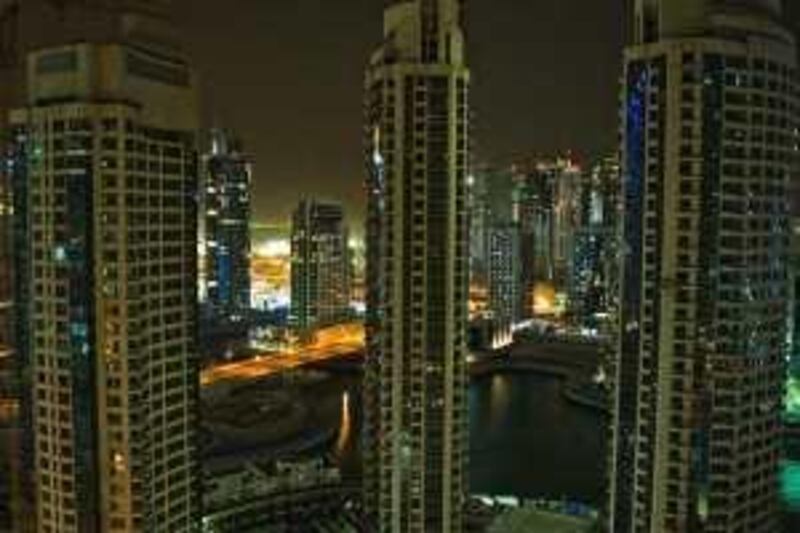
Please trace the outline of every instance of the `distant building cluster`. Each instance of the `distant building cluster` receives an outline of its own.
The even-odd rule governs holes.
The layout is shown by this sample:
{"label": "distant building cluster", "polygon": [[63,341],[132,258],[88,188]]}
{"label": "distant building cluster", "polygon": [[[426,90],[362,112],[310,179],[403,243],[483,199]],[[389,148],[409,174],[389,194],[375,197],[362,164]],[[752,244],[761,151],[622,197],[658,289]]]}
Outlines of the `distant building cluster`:
{"label": "distant building cluster", "polygon": [[486,291],[487,301],[480,319],[486,333],[481,344],[493,348],[512,343],[514,327],[532,319],[563,318],[565,322],[584,328],[596,329],[605,324],[615,289],[616,264],[619,251],[615,244],[621,221],[621,197],[619,166],[615,157],[608,157],[586,171],[568,158],[524,160],[503,169],[477,167],[471,179],[470,206],[471,223],[470,242],[471,284]]}

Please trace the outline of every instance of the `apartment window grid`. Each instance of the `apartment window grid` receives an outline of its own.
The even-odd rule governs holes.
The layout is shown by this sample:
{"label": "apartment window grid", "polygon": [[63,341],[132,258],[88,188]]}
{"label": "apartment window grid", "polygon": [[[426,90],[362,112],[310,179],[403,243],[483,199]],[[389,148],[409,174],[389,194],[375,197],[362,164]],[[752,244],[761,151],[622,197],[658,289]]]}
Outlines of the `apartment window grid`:
{"label": "apartment window grid", "polygon": [[[662,400],[669,426],[664,527],[673,532],[689,526],[691,520],[705,520],[710,531],[767,530],[775,509],[774,481],[778,427],[777,409],[764,410],[765,402],[774,401],[775,387],[780,385],[784,331],[782,301],[786,299],[785,288],[787,244],[784,235],[788,224],[784,193],[796,148],[792,133],[796,101],[796,76],[790,69],[753,56],[739,55],[712,47],[669,55],[670,71],[650,73],[651,80],[666,74],[670,84],[680,78],[679,122],[680,142],[679,174],[673,184],[676,193],[675,227],[670,246],[677,266],[674,279],[665,281],[647,265],[656,263],[654,229],[661,227],[652,213],[662,201],[648,196],[646,202],[650,214],[645,216],[644,255],[645,296],[655,300],[642,306],[643,341],[639,396],[640,438],[651,439],[655,390],[649,354],[664,333],[673,342],[669,396]],[[647,456],[647,441],[639,445],[637,464],[637,527],[647,531],[649,511],[652,459]],[[661,153],[656,142],[662,108],[656,90],[649,95],[647,156]],[[671,284],[674,295],[666,330],[661,334],[653,317],[660,306],[655,282]],[[712,395],[696,389],[706,377],[706,364],[714,366]],[[657,176],[659,162],[647,157],[648,176]],[[696,430],[701,416],[711,416],[702,433]],[[700,473],[686,465],[707,462]],[[711,458],[696,455],[705,447]],[[714,413],[710,414],[704,402],[712,402]],[[697,331],[689,327],[701,317]],[[735,502],[749,501],[745,507]]]}
{"label": "apartment window grid", "polygon": [[[67,217],[79,214],[67,210],[70,182],[93,180],[95,204],[84,224],[96,225],[97,293],[105,319],[102,331],[97,331],[97,373],[105,378],[92,385],[106,408],[99,411],[108,429],[100,463],[109,472],[109,528],[122,531],[144,524],[143,498],[133,499],[130,487],[154,480],[153,491],[170,491],[178,502],[188,493],[186,481],[167,483],[168,475],[177,480],[187,467],[150,475],[150,458],[134,457],[133,440],[140,446],[148,440],[144,426],[154,404],[143,401],[148,397],[164,402],[155,412],[173,406],[164,421],[177,418],[160,436],[170,451],[156,469],[163,470],[166,462],[184,459],[190,444],[182,441],[188,433],[184,426],[193,415],[180,409],[186,398],[164,394],[168,389],[146,391],[130,384],[141,383],[152,370],[167,368],[162,378],[174,385],[192,377],[185,366],[185,353],[191,349],[191,317],[185,316],[190,292],[185,281],[192,271],[185,266],[195,241],[186,228],[186,194],[190,180],[184,167],[191,156],[182,137],[134,126],[134,113],[123,107],[68,106],[60,110],[37,110],[28,128],[31,133],[31,229],[34,240],[32,268],[35,303],[32,319],[34,330],[34,358],[38,366],[36,404],[43,528],[55,531],[77,531],[76,498],[80,498],[75,461],[74,427],[71,421],[73,379],[67,360],[68,335],[85,326],[70,324],[67,312],[69,292],[63,277],[70,251],[65,230]],[[169,513],[188,524],[190,510],[186,507],[182,513]],[[165,510],[178,510],[164,500]]]}

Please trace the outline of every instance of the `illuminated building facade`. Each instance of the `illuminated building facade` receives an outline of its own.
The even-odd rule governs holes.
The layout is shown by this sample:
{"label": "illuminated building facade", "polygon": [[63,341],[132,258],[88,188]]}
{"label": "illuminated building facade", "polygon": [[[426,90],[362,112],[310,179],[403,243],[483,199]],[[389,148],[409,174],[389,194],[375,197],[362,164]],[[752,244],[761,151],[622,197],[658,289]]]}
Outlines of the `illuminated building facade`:
{"label": "illuminated building facade", "polygon": [[252,161],[242,151],[241,142],[229,131],[214,129],[208,135],[208,150],[203,159],[203,182],[200,193],[200,253],[201,257],[200,298],[214,319],[230,322],[241,322],[247,317],[251,304],[250,253],[250,185],[252,177]]}
{"label": "illuminated building facade", "polygon": [[552,257],[555,283],[557,288],[562,291],[566,291],[573,268],[577,234],[580,227],[581,203],[583,179],[582,169],[569,159],[559,159],[552,163],[540,165],[539,172],[552,176],[554,190],[553,221],[553,228]]}
{"label": "illuminated building facade", "polygon": [[[12,206],[12,199],[10,177],[5,171],[0,170],[0,398],[7,398],[13,395],[14,367],[13,340],[12,335],[13,323],[12,256],[11,252]],[[19,103],[20,93],[23,87],[20,79],[22,74],[22,50],[23,44],[20,32],[21,19],[19,7],[15,2],[0,6],[0,34],[6,36],[0,44],[0,74],[4,81],[0,90],[0,128],[5,132],[9,111]]]}
{"label": "illuminated building facade", "polygon": [[[13,335],[12,238],[13,218],[12,199],[10,187],[10,176],[4,172],[0,172],[0,531],[28,531],[23,528],[23,508],[22,477],[23,473],[22,452],[21,396],[22,392],[17,356],[14,346]],[[0,112],[4,109],[0,103]],[[0,120],[1,128],[4,121]]]}
{"label": "illuminated building facade", "polygon": [[568,158],[559,158],[555,160],[536,160],[524,161],[514,166],[517,189],[515,196],[515,215],[519,223],[520,239],[521,277],[522,281],[520,296],[522,309],[525,317],[533,317],[535,308],[535,292],[538,286],[551,286],[560,292],[566,292],[574,261],[575,244],[579,223],[582,170]]}
{"label": "illuminated building facade", "polygon": [[[12,237],[13,219],[11,177],[7,170],[7,145],[3,137],[0,165],[0,531],[30,531],[32,524],[26,524],[23,518],[33,513],[33,499],[31,478],[25,474],[31,470],[32,460],[24,461],[23,432],[28,404],[23,401],[22,370],[14,342],[13,271]],[[22,10],[19,2],[0,2],[0,33],[3,37],[0,47],[0,78],[3,82],[0,86],[0,131],[7,132],[9,111],[19,105],[23,85],[23,58],[27,35],[22,30]]]}
{"label": "illuminated building facade", "polygon": [[30,383],[37,531],[66,533],[112,531],[195,532],[199,514],[195,434],[198,379],[195,357],[197,273],[197,204],[196,109],[193,74],[179,50],[157,36],[173,35],[165,3],[126,2],[124,11],[90,11],[74,18],[89,23],[101,18],[97,34],[87,29],[79,42],[41,49],[29,55],[25,105],[11,113],[15,229],[16,341]]}
{"label": "illuminated building facade", "polygon": [[536,162],[526,162],[515,166],[518,193],[516,197],[515,215],[518,219],[520,239],[519,243],[521,288],[520,303],[524,318],[532,318],[535,313],[535,291],[538,283],[547,282],[552,284],[554,280],[553,252],[554,234],[554,185],[552,175],[538,171]]}
{"label": "illuminated building facade", "polygon": [[793,428],[800,425],[800,221],[795,217],[792,224],[790,274],[791,286],[790,284],[791,295],[788,326],[789,332],[788,344],[789,348],[786,390],[784,403],[785,411],[785,422],[787,426]]}
{"label": "illuminated building facade", "polygon": [[475,174],[475,187],[479,187],[482,193],[474,215],[480,216],[481,223],[470,227],[471,239],[479,238],[483,241],[482,246],[485,256],[482,260],[488,299],[487,318],[490,322],[490,347],[497,348],[512,343],[512,327],[519,321],[521,313],[521,273],[519,226],[514,210],[514,202],[516,187],[512,172],[489,169],[484,169]]}
{"label": "illuminated building facade", "polygon": [[792,224],[791,249],[791,297],[790,312],[791,314],[789,326],[791,333],[790,344],[791,342],[790,365],[789,369],[790,375],[800,380],[800,220],[795,217]]}
{"label": "illuminated building facade", "polygon": [[347,320],[350,315],[351,287],[351,263],[348,242],[348,232],[341,204],[303,199],[293,213],[291,243],[291,291],[290,324],[300,332],[309,332],[318,327],[330,325]]}
{"label": "illuminated building facade", "polygon": [[466,397],[466,333],[469,272],[467,207],[469,108],[468,96],[469,74],[465,58],[462,2],[455,0],[405,0],[392,3],[385,11],[384,42],[372,57],[366,76],[366,114],[368,182],[367,263],[367,349],[364,385],[364,496],[366,513],[378,532],[459,532],[463,530],[462,511],[467,493],[466,450],[468,443]]}
{"label": "illuminated building facade", "polygon": [[493,224],[487,231],[488,269],[488,303],[492,325],[491,347],[496,349],[510,344],[513,340],[513,326],[518,322],[520,298],[519,293],[519,234],[517,225],[512,222],[502,224]]}
{"label": "illuminated building facade", "polygon": [[0,178],[4,183],[0,187],[0,266],[0,530],[12,530],[14,516],[19,510],[19,485],[21,449],[20,398],[22,392],[17,355],[13,338],[13,318],[12,256],[11,239],[12,219],[11,200],[6,179],[8,175],[2,174]]}
{"label": "illuminated building facade", "polygon": [[624,195],[624,261],[622,265],[620,343],[613,373],[615,384],[608,529],[616,532],[779,532],[778,485],[788,288],[788,187],[797,155],[798,94],[795,38],[780,24],[781,10],[778,1],[722,2],[665,2],[639,0],[635,7],[635,38],[625,55],[621,164]]}
{"label": "illuminated building facade", "polygon": [[585,172],[581,189],[578,222],[578,228],[575,232],[573,259],[569,282],[569,311],[576,324],[592,328],[599,327],[602,318],[614,304],[614,292],[616,288],[616,266],[619,255],[618,237],[620,217],[620,196],[619,165],[616,157],[609,157],[594,166],[591,172]]}
{"label": "illuminated building facade", "polygon": [[476,173],[468,178],[468,211],[470,232],[469,237],[470,284],[479,287],[485,287],[487,279],[488,254],[486,246],[486,233],[489,220],[488,183],[487,175],[490,170],[487,168],[476,169]]}

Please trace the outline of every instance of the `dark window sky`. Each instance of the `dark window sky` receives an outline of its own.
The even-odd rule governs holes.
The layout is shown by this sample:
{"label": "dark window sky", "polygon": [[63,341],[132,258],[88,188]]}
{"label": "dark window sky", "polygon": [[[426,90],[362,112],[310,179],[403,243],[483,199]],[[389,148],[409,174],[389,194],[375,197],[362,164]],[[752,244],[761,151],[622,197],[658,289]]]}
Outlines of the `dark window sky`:
{"label": "dark window sky", "polygon": [[[382,35],[382,0],[181,0],[188,43],[202,78],[202,100],[207,119],[214,125],[236,129],[255,158],[254,214],[257,221],[285,221],[302,194],[343,201],[353,220],[363,215],[361,146],[362,76],[367,59]],[[545,154],[572,149],[582,157],[599,156],[614,149],[616,134],[616,96],[624,26],[623,0],[469,0],[468,9],[469,58],[473,74],[473,103],[476,115],[475,143],[479,160],[508,160],[512,155]]]}

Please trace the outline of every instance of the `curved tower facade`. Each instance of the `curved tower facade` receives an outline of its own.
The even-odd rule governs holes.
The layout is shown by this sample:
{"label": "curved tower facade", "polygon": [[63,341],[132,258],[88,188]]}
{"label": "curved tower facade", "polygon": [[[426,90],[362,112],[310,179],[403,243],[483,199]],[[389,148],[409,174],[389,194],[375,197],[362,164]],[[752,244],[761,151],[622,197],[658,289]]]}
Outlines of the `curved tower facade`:
{"label": "curved tower facade", "polygon": [[15,338],[25,393],[26,471],[32,477],[36,503],[35,532],[195,532],[200,524],[196,439],[198,380],[196,353],[197,237],[197,179],[195,75],[178,46],[169,42],[166,11],[149,7],[167,7],[167,3],[25,0],[18,5],[23,42],[17,62],[26,75],[25,87],[9,116],[11,140],[4,169],[11,173],[14,205]]}
{"label": "curved tower facade", "polygon": [[636,6],[635,42],[625,52],[621,148],[625,214],[619,346],[616,363],[609,517],[612,532],[771,532],[779,530],[778,471],[781,448],[781,406],[784,375],[789,252],[788,191],[797,162],[798,90],[796,48],[793,36],[780,24],[780,4],[775,1],[639,1]]}

